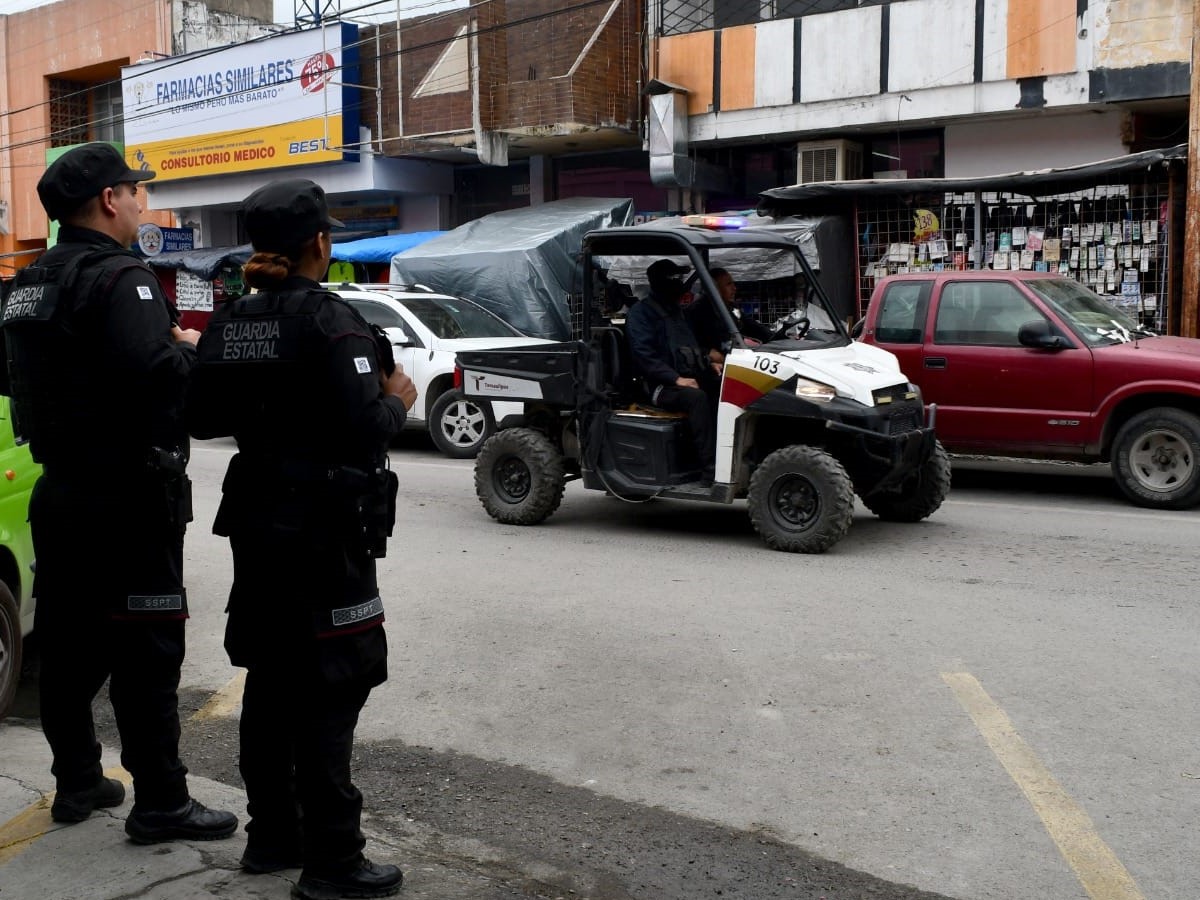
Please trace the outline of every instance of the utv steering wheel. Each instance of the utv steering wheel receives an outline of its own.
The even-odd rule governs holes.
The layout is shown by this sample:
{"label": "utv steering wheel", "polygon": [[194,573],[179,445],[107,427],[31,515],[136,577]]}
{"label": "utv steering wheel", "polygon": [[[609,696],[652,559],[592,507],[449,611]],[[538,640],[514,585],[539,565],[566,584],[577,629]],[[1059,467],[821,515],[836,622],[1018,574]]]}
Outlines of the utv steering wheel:
{"label": "utv steering wheel", "polygon": [[799,340],[804,338],[811,327],[811,323],[809,317],[801,317],[799,319],[788,321],[778,330],[770,336],[769,341],[779,340],[787,337],[788,333],[794,329],[797,335],[794,339]]}

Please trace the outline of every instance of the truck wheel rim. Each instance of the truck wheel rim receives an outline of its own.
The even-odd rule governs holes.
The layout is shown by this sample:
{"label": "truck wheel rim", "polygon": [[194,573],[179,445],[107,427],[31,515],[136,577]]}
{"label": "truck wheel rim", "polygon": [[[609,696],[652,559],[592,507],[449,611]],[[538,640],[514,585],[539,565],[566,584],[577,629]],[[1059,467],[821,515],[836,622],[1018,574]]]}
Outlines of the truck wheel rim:
{"label": "truck wheel rim", "polygon": [[821,501],[820,494],[809,479],[796,475],[781,477],[772,486],[770,506],[775,519],[781,526],[791,530],[806,530],[819,518],[821,510]]}
{"label": "truck wheel rim", "polygon": [[506,502],[515,503],[519,502],[527,497],[531,488],[531,476],[529,468],[519,459],[515,457],[510,457],[501,461],[494,469],[493,483],[497,492]]}
{"label": "truck wheel rim", "polygon": [[1197,463],[1190,445],[1179,433],[1166,429],[1157,429],[1146,433],[1132,446],[1129,455],[1130,470],[1139,484],[1147,490],[1164,493],[1174,491],[1189,480]]}
{"label": "truck wheel rim", "polygon": [[448,405],[441,418],[442,432],[450,443],[462,447],[471,446],[481,441],[485,428],[485,417],[481,408],[465,401],[458,401]]}

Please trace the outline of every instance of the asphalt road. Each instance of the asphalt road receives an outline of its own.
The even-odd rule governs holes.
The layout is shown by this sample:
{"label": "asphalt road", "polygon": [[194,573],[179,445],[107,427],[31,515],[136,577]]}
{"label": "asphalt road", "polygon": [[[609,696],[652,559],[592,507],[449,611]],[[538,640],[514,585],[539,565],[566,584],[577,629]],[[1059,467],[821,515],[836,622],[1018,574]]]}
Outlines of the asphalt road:
{"label": "asphalt road", "polygon": [[[629,504],[570,485],[560,511],[537,528],[504,527],[489,520],[472,493],[470,463],[440,458],[416,435],[392,453],[403,491],[395,539],[380,569],[391,645],[391,680],[373,694],[362,722],[357,770],[373,828],[438,830],[448,854],[495,876],[493,897],[694,898],[698,896],[913,898],[925,892],[976,900],[1041,897],[1059,900],[1191,900],[1200,895],[1194,836],[1200,805],[1195,639],[1200,621],[1194,588],[1200,511],[1155,514],[1125,504],[1102,469],[958,460],[952,497],[932,519],[917,525],[882,524],[860,508],[848,538],[821,557],[769,552],[752,532],[743,508],[668,502]],[[194,450],[197,520],[187,544],[191,626],[183,705],[197,711],[235,677],[219,645],[230,566],[225,543],[207,533],[230,444],[213,441]],[[235,785],[236,720],[218,715],[185,726],[189,765],[198,773]]]}

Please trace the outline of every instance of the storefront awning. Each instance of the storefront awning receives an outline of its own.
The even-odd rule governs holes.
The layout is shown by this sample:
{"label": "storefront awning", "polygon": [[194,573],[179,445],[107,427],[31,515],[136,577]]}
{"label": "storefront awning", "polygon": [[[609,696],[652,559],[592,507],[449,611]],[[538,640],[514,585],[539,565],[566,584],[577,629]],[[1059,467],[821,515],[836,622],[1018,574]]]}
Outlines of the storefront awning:
{"label": "storefront awning", "polygon": [[760,193],[759,211],[769,214],[805,201],[828,199],[850,199],[866,196],[892,196],[912,194],[966,193],[991,191],[1023,194],[1034,199],[1073,191],[1096,184],[1102,184],[1116,175],[1167,165],[1173,161],[1187,159],[1187,143],[1167,149],[1152,150],[1075,166],[966,178],[874,179],[820,182],[775,188]]}

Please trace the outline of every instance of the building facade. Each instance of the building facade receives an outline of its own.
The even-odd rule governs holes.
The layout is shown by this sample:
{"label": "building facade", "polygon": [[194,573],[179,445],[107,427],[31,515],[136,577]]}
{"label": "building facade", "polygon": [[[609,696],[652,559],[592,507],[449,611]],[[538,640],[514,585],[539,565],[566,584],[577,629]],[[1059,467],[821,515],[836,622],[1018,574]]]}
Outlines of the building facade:
{"label": "building facade", "polygon": [[[362,51],[364,84],[379,87],[380,114],[373,128],[381,152],[391,156],[446,161],[456,166],[449,221],[456,225],[490,212],[576,196],[633,197],[639,210],[663,210],[668,194],[650,181],[643,141],[643,112],[639,91],[644,79],[643,31],[646,12],[641,0],[622,0],[565,6],[553,0],[472,0],[466,9],[409,19],[365,31]],[[372,40],[378,41],[380,82],[373,81]]]}
{"label": "building facade", "polygon": [[[124,145],[125,110],[121,82],[122,67],[143,59],[162,59],[271,33],[272,0],[211,0],[205,3],[159,0],[123,8],[116,28],[110,8],[83,0],[65,0],[19,13],[0,16],[0,105],[6,112],[0,116],[0,276],[10,275],[45,247],[51,229],[37,196],[36,184],[53,153],[77,143],[98,140]],[[147,217],[161,226],[173,225],[172,216],[164,210]]]}
{"label": "building facade", "polygon": [[969,177],[1079,164],[1180,143],[1187,139],[1192,20],[1190,0],[750,0],[653,0],[649,12],[649,75],[665,94],[656,126],[667,131],[651,155],[682,157],[687,163],[663,158],[659,181],[690,195],[694,205],[740,205],[752,201],[763,188],[831,177]]}

